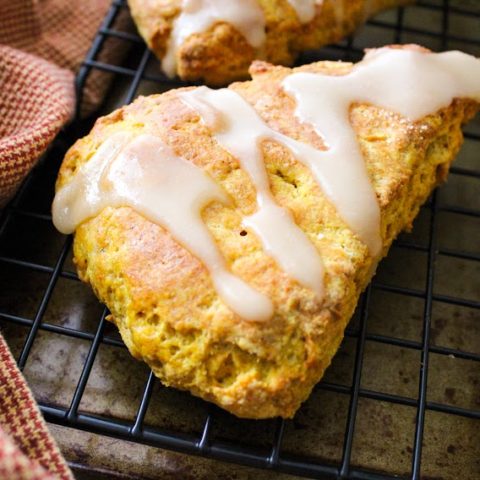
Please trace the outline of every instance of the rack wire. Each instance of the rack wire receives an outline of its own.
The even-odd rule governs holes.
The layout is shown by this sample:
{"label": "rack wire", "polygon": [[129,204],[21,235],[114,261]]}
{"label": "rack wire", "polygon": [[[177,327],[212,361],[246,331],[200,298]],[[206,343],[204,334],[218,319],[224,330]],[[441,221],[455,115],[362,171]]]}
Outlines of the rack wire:
{"label": "rack wire", "polygon": [[[437,302],[480,310],[480,298],[469,299],[459,295],[436,292],[434,288],[437,260],[443,256],[474,262],[480,261],[480,251],[475,252],[441,247],[439,243],[439,216],[441,212],[480,219],[480,211],[468,205],[446,205],[440,202],[435,192],[423,212],[429,217],[426,244],[398,240],[394,247],[410,252],[422,252],[427,258],[424,288],[391,285],[377,280],[370,285],[360,301],[358,325],[350,326],[345,337],[356,342],[352,384],[344,385],[323,381],[316,388],[348,396],[349,402],[348,413],[340,461],[322,461],[285,452],[282,447],[288,421],[277,419],[269,447],[260,449],[239,441],[217,438],[212,435],[212,430],[219,420],[219,410],[209,406],[199,436],[148,426],[145,419],[154,392],[155,378],[151,372],[147,375],[134,420],[130,422],[107,415],[94,415],[81,411],[80,406],[99,348],[103,344],[125,349],[120,339],[106,333],[106,309],[101,313],[95,333],[46,322],[44,316],[59,279],[78,280],[76,274],[64,267],[72,246],[72,238],[60,236],[63,243],[52,265],[34,262],[3,252],[1,243],[15,224],[26,218],[41,222],[52,221],[47,208],[25,207],[25,200],[43,171],[54,172],[65,152],[82,130],[90,126],[92,122],[80,122],[78,117],[83,89],[90,74],[95,70],[110,73],[128,83],[123,103],[130,103],[135,97],[143,81],[175,87],[181,84],[147,68],[153,57],[139,36],[128,32],[115,30],[114,23],[120,12],[127,8],[125,0],[114,0],[76,78],[76,88],[78,100],[77,118],[69,128],[60,135],[42,163],[27,179],[13,201],[5,208],[0,219],[0,276],[5,265],[41,273],[48,279],[35,313],[32,317],[14,314],[7,308],[0,309],[0,326],[10,324],[26,327],[28,332],[19,353],[18,364],[22,370],[31,359],[31,352],[40,331],[88,341],[90,346],[68,408],[44,402],[39,405],[47,420],[54,423],[145,444],[259,468],[270,469],[312,478],[361,479],[391,479],[400,477],[391,473],[359,468],[352,463],[352,453],[359,401],[363,398],[409,407],[416,410],[410,472],[407,478],[421,479],[422,446],[427,412],[432,411],[476,420],[480,420],[480,409],[462,407],[428,400],[427,392],[430,354],[449,356],[480,364],[480,353],[445,346],[433,345],[431,341],[432,304]],[[480,21],[480,9],[471,2],[454,3],[447,0],[418,1],[416,8],[430,11],[438,20],[438,30],[430,31],[405,25],[405,8],[398,9],[395,22],[377,19],[369,21],[369,25],[378,28],[389,39],[384,43],[411,41],[412,37],[430,38],[442,50],[454,45],[477,54],[480,48],[480,28],[477,37],[450,33],[450,19],[454,15]],[[417,399],[362,387],[362,370],[367,342],[374,342],[418,352],[420,356]],[[376,291],[388,292],[423,302],[421,341],[369,332],[369,319],[372,314],[372,293]],[[116,65],[99,61],[98,56],[105,42],[114,36],[134,48],[139,61],[136,66]],[[357,60],[363,55],[355,37],[344,42],[303,56],[300,63],[320,58]],[[451,175],[480,181],[480,170],[453,166]],[[465,136],[480,151],[480,134],[472,131]]]}

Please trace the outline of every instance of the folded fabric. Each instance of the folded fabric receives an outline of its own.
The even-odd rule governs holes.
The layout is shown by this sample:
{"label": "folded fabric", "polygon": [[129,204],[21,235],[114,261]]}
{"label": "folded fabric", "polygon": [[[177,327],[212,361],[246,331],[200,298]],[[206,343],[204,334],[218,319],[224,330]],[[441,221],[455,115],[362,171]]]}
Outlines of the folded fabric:
{"label": "folded fabric", "polygon": [[[50,61],[60,67],[76,72],[84,59],[86,54],[112,0],[84,0],[80,1],[58,0],[0,0],[0,44],[4,44],[38,56]],[[97,71],[90,75],[83,91],[84,113],[90,113],[96,108],[103,97],[109,82],[109,76]],[[123,53],[110,44],[100,55],[100,59],[110,60]],[[125,23],[125,19],[123,15],[118,21]]]}
{"label": "folded fabric", "polygon": [[72,480],[73,477],[48,430],[30,391],[11,354],[2,336],[0,334],[0,480]]}
{"label": "folded fabric", "polygon": [[[64,125],[72,117],[75,107],[74,76],[85,56],[112,0],[84,0],[80,2],[66,0],[0,0],[0,210],[13,195],[32,167]],[[0,480],[27,480],[74,479],[48,431],[30,392],[3,338],[0,333]],[[100,104],[109,85],[111,75],[98,71],[91,72],[82,91],[82,115],[89,114]],[[119,39],[112,41],[99,53],[98,60],[116,63],[125,53],[125,48],[119,48]],[[129,19],[125,10],[116,23],[124,29]]]}
{"label": "folded fabric", "polygon": [[71,117],[74,107],[73,73],[38,57],[6,46],[0,46],[0,207],[7,201],[64,124]]}
{"label": "folded fabric", "polygon": [[[74,76],[86,54],[110,4],[110,0],[85,0],[81,2],[66,0],[0,0],[0,209],[11,198],[26,175],[64,124],[72,117],[74,106]],[[102,100],[111,80],[112,75],[96,70],[91,72],[82,90],[81,114],[86,115],[94,111]],[[99,61],[116,62],[125,54],[125,48],[120,48],[119,39],[111,39],[98,56]],[[116,23],[124,29],[130,22],[127,12],[123,10]]]}

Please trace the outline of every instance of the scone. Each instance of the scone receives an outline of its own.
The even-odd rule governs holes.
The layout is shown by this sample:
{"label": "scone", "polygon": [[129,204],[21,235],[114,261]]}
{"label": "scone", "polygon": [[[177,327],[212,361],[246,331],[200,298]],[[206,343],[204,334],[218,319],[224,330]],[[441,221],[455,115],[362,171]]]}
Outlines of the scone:
{"label": "scone", "polygon": [[320,47],[340,40],[351,33],[369,17],[384,9],[410,4],[415,0],[190,0],[129,0],[130,10],[140,33],[162,63],[163,70],[170,76],[177,75],[185,81],[200,81],[213,86],[225,85],[233,81],[247,78],[249,66],[255,58],[279,65],[291,65],[300,52]]}
{"label": "scone", "polygon": [[461,125],[478,111],[480,98],[480,60],[457,51],[437,55],[414,46],[373,49],[361,63],[321,62],[292,69],[256,62],[251,69],[253,80],[216,91],[204,87],[173,90],[163,94],[143,97],[99,120],[89,135],[78,141],[68,152],[59,173],[53,211],[54,224],[64,233],[75,232],[74,257],[80,276],[106,305],[132,355],[146,362],[165,385],[183,389],[214,403],[242,418],[292,417],[323,374],[339,346],[360,294],[374,273],[377,264],[400,231],[407,229],[434,187],[445,180],[450,165],[462,143]]}

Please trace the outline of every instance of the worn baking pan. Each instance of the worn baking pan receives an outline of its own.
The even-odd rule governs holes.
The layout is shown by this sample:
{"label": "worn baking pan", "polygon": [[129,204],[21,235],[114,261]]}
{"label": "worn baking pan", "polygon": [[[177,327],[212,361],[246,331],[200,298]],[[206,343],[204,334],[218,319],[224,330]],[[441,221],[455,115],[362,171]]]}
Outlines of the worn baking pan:
{"label": "worn baking pan", "polygon": [[[131,358],[114,328],[105,321],[105,312],[88,288],[77,280],[71,260],[71,239],[56,232],[49,218],[55,172],[67,148],[93,121],[76,121],[62,134],[38,168],[32,173],[13,202],[3,211],[0,221],[0,327],[9,342],[64,453],[76,468],[80,478],[260,478],[302,476],[313,478],[480,478],[480,242],[480,123],[478,119],[467,128],[465,144],[446,185],[440,188],[421,212],[411,233],[398,240],[362,300],[341,348],[327,374],[292,421],[241,421],[187,394],[160,386],[145,366]],[[355,37],[336,45],[303,55],[302,63],[320,59],[359,60],[363,48],[398,42],[422,44],[434,50],[457,48],[480,57],[480,3],[476,1],[432,0],[375,17]],[[79,98],[86,79],[94,71],[108,71],[116,81],[103,112],[107,112],[138,95],[162,91],[180,84],[161,75],[158,64],[137,35],[112,29],[114,19],[127,3],[115,0],[77,79]],[[122,65],[104,64],[97,59],[103,45],[115,36],[133,53]]]}

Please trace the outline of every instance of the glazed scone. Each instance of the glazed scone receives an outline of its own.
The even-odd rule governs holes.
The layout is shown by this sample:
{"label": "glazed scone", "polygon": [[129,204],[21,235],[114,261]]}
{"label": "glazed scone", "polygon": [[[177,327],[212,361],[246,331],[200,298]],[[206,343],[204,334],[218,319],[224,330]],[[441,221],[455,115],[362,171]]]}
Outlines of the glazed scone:
{"label": "glazed scone", "polygon": [[[461,125],[477,113],[480,97],[480,62],[471,56],[468,74],[476,93],[475,99],[442,97],[443,106],[414,121],[381,106],[363,101],[352,102],[345,117],[354,134],[379,213],[378,237],[381,245],[369,247],[351,228],[308,167],[281,141],[288,137],[323,154],[329,150],[310,122],[301,119],[300,103],[292,93],[298,74],[311,74],[323,81],[347,80],[362,67],[364,73],[385,59],[395,69],[405,58],[393,56],[394,48],[371,53],[365,65],[336,62],[320,62],[293,69],[257,62],[250,68],[253,79],[215,92],[205,87],[173,90],[163,94],[143,97],[99,120],[89,135],[75,143],[66,156],[58,177],[53,219],[59,225],[61,216],[75,228],[74,259],[81,279],[89,284],[111,311],[109,319],[116,324],[132,355],[146,362],[165,385],[183,389],[214,403],[242,418],[292,417],[324,373],[339,346],[360,294],[369,282],[379,261],[399,233],[408,228],[434,187],[445,180],[450,165],[462,143]],[[201,211],[201,218],[231,273],[271,300],[274,314],[261,321],[245,320],[220,296],[204,263],[187,248],[171,232],[126,203],[107,205],[92,211],[84,222],[73,220],[75,209],[64,208],[69,189],[104,152],[106,143],[119,136],[160,144],[211,180],[227,195],[229,201],[210,201]],[[264,247],[255,230],[245,226],[244,220],[256,212],[258,190],[236,157],[223,144],[221,134],[236,126],[226,121],[214,124],[192,107],[192,95],[205,99],[232,95],[246,108],[254,109],[266,127],[285,136],[279,140],[264,138],[260,145],[273,201],[289,212],[324,264],[321,294],[295,280]],[[377,93],[382,100],[397,93],[401,104],[411,102],[399,85],[409,87],[410,78],[395,78],[394,88]],[[408,48],[417,66],[442,57]],[[440,74],[433,99],[442,96]],[[407,57],[407,72],[423,75],[421,68],[412,69]],[[102,183],[106,195],[116,185]],[[226,112],[241,121],[240,110]],[[425,103],[412,92],[417,108]],[[429,87],[428,66],[422,92]],[[135,153],[131,162],[141,159],[142,153]],[[109,149],[106,154],[114,157],[119,153]],[[380,65],[379,76],[389,71]],[[452,61],[463,54],[452,52]],[[138,177],[132,163],[131,177]],[[331,124],[339,120],[332,113]],[[454,65],[461,71],[461,60]]]}
{"label": "glazed scone", "polygon": [[[140,34],[162,63],[167,74],[171,76],[176,74],[182,79],[188,81],[200,81],[213,86],[226,85],[233,81],[247,78],[249,66],[254,59],[261,59],[277,65],[291,65],[300,52],[317,48],[340,40],[351,33],[369,17],[384,9],[411,4],[414,0],[232,0],[220,0],[129,0],[130,9]],[[188,36],[178,34],[180,40],[178,45],[173,45],[176,36],[175,23],[186,11],[191,12]],[[197,10],[212,12],[208,22]]]}

